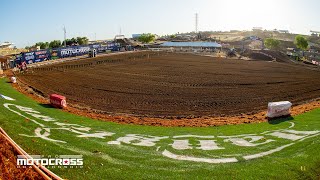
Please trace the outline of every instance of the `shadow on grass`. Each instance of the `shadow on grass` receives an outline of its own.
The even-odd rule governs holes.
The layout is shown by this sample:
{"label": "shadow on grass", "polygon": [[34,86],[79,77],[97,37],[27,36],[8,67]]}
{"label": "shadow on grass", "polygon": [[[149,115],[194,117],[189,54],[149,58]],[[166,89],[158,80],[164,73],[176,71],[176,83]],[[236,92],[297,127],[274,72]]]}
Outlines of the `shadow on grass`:
{"label": "shadow on grass", "polygon": [[270,118],[268,119],[268,123],[274,125],[280,124],[280,123],[292,120],[294,120],[294,118],[290,115],[288,116],[284,116],[276,118]]}
{"label": "shadow on grass", "polygon": [[40,103],[42,104],[38,104],[41,106],[48,109],[57,109],[54,107],[50,104],[46,104]]}

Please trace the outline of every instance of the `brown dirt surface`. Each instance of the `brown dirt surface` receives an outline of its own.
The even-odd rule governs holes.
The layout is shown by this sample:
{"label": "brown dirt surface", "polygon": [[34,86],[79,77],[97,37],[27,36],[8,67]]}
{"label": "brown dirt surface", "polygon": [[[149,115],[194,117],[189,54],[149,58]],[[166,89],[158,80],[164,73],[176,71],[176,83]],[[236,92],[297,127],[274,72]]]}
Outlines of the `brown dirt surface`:
{"label": "brown dirt surface", "polygon": [[[273,101],[290,100],[294,105],[292,116],[320,107],[319,100],[308,104],[297,106],[320,96],[320,84],[317,80],[320,76],[320,72],[315,70],[307,70],[301,66],[286,63],[255,61],[234,60],[182,54],[153,54],[148,59],[146,53],[139,54],[95,58],[34,69],[19,75],[19,79],[31,86],[37,92],[46,97],[51,93],[58,93],[66,96],[70,106],[65,110],[73,113],[97,119],[122,123],[128,123],[165,126],[211,126],[229,124],[259,122],[268,121],[265,117],[267,103]],[[26,94],[30,93],[28,89],[24,89]]]}
{"label": "brown dirt surface", "polygon": [[30,168],[17,168],[17,157],[18,153],[16,151],[11,145],[3,136],[0,132],[0,179],[7,180],[23,179],[27,180],[32,179],[39,180],[44,178],[37,173],[34,169]]}
{"label": "brown dirt surface", "polygon": [[[166,126],[170,127],[174,126],[183,127],[198,127],[215,126],[237,124],[250,123],[254,123],[267,122],[268,120],[265,115],[266,115],[266,111],[255,113],[242,114],[238,116],[211,117],[191,118],[171,118],[169,119],[159,118],[139,117],[119,115],[118,116],[105,114],[98,111],[72,104],[66,108],[62,110],[74,114],[104,121],[109,121],[118,123],[123,124],[151,125],[152,126]],[[49,104],[49,100],[43,97],[36,93],[30,93],[30,88],[24,84],[21,83],[17,84],[12,84],[15,89],[28,96],[32,98],[38,102],[42,104]],[[320,100],[316,100],[305,104],[294,106],[291,110],[291,115],[293,116],[308,112],[316,108],[320,108]]]}

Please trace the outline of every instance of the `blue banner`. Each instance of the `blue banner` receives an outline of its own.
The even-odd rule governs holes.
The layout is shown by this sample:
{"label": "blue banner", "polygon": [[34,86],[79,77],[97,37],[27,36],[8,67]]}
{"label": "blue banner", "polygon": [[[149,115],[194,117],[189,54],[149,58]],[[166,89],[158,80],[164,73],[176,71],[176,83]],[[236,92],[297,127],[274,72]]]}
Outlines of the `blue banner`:
{"label": "blue banner", "polygon": [[47,50],[43,50],[39,51],[35,51],[34,54],[35,59],[34,59],[33,63],[40,62],[48,60],[52,59],[51,58],[50,52]]}
{"label": "blue banner", "polygon": [[69,46],[71,47],[61,48],[58,50],[58,57],[62,58],[69,57],[82,56],[80,55],[88,54],[89,50],[91,49],[90,46]]}
{"label": "blue banner", "polygon": [[20,55],[16,56],[16,61],[15,59],[16,64],[19,64],[24,61],[28,64],[30,64],[40,62],[47,60],[62,58],[80,56],[87,54],[88,54],[91,49],[96,49],[98,53],[99,52],[104,52],[109,50],[114,51],[119,51],[120,49],[120,44],[111,42],[113,43],[107,43],[107,45],[96,44],[81,46],[74,46],[58,48],[45,50],[35,51],[23,53]]}
{"label": "blue banner", "polygon": [[20,63],[22,61],[24,61],[28,64],[30,64],[40,62],[51,59],[51,56],[48,50],[40,50],[42,51],[37,51],[22,53],[22,55],[20,59]]}
{"label": "blue banner", "polygon": [[21,63],[23,60],[22,61],[23,57],[22,54],[18,54],[20,55],[16,55],[15,64],[15,66]]}
{"label": "blue banner", "polygon": [[24,61],[28,64],[32,64],[35,58],[35,57],[34,53],[36,52],[26,52],[28,53],[23,53],[22,56],[22,61]]}

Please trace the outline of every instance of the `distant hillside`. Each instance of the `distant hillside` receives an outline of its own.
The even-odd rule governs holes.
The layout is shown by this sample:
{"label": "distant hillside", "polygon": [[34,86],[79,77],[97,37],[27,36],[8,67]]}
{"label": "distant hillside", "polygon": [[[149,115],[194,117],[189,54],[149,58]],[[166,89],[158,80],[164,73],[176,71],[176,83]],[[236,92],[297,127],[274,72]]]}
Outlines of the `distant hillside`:
{"label": "distant hillside", "polygon": [[221,41],[227,41],[225,42],[232,41],[239,41],[246,37],[251,36],[257,36],[263,39],[272,37],[273,38],[278,39],[284,41],[294,41],[294,39],[297,34],[282,33],[271,31],[247,31],[241,32],[243,31],[239,31],[235,32],[214,32],[210,33],[210,37],[212,38],[219,39],[219,37]]}
{"label": "distant hillside", "polygon": [[[225,43],[228,43],[236,47],[238,47],[242,46],[243,41],[242,43],[243,38],[251,36],[256,36],[263,39],[268,38],[274,38],[280,40],[280,50],[284,50],[289,47],[295,47],[294,42],[295,37],[299,34],[281,33],[273,31],[235,31],[233,32],[204,32],[205,35],[209,37],[214,39],[219,40]],[[320,37],[303,35],[308,40],[310,44],[318,49],[320,48]],[[244,45],[247,46],[249,42],[245,42]]]}

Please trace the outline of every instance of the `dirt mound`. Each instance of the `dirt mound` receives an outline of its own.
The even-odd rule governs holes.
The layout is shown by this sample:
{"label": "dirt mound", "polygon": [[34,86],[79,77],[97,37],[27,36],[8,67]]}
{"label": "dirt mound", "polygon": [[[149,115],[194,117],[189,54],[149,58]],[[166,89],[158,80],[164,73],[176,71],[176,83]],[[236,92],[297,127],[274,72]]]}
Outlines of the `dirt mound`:
{"label": "dirt mound", "polygon": [[258,51],[254,52],[252,52],[247,55],[250,59],[258,60],[269,61],[273,61],[274,59],[272,56]]}
{"label": "dirt mound", "polygon": [[278,51],[266,50],[246,50],[244,54],[244,56],[248,57],[254,60],[274,61],[280,62],[291,63],[293,62],[283,53]]}
{"label": "dirt mound", "polygon": [[263,50],[259,52],[262,52],[271,56],[278,62],[282,62],[291,63],[291,61],[289,57],[285,54],[281,52],[277,51],[267,50]]}

